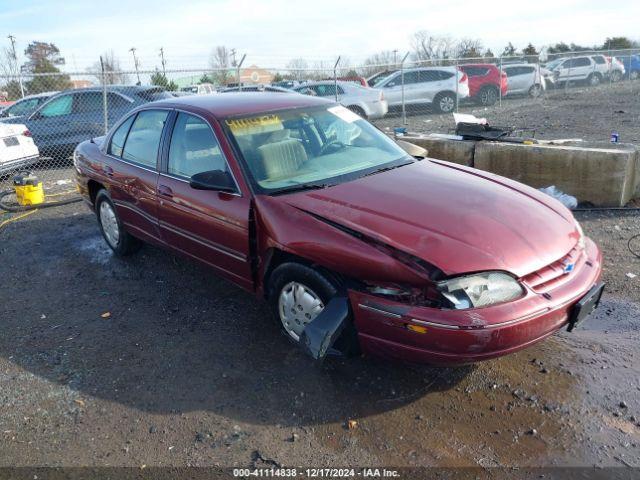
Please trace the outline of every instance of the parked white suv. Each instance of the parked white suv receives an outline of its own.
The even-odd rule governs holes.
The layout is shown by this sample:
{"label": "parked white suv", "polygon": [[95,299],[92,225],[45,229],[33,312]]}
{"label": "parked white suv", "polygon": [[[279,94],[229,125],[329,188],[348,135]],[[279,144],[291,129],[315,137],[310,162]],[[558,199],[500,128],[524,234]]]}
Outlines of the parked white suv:
{"label": "parked white suv", "polygon": [[344,81],[335,82],[331,80],[326,81],[308,82],[293,89],[295,92],[332,99],[336,99],[336,86],[337,88],[337,101],[341,104],[364,118],[375,119],[383,117],[388,112],[388,106],[385,96],[381,90],[372,88],[366,88],[352,82]]}
{"label": "parked white suv", "polygon": [[559,62],[552,68],[554,79],[557,84],[563,84],[567,82],[586,82],[590,85],[595,86],[601,83],[605,76],[605,71],[608,71],[608,68],[603,69],[591,56],[578,56],[565,59]]}
{"label": "parked white suv", "polygon": [[[448,113],[455,111],[457,93],[459,101],[469,96],[469,87],[467,75],[455,67],[424,67],[404,70],[404,97],[406,105],[432,104],[437,112]],[[402,75],[400,71],[396,71],[376,83],[376,88],[382,89],[390,107],[399,107],[402,103]]]}
{"label": "parked white suv", "polygon": [[543,69],[536,64],[510,64],[503,66],[503,70],[506,74],[508,79],[508,86],[507,95],[514,95],[527,94],[534,98],[537,97],[546,90],[546,82],[542,72]]}

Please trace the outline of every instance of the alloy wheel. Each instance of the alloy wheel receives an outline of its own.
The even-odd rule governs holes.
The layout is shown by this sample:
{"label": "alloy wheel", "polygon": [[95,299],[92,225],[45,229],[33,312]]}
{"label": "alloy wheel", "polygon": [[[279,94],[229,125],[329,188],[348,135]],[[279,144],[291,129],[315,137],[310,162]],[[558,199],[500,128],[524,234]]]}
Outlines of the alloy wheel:
{"label": "alloy wheel", "polygon": [[442,112],[447,113],[448,113],[454,110],[455,106],[455,99],[449,95],[445,95],[440,99],[439,103],[439,107]]}

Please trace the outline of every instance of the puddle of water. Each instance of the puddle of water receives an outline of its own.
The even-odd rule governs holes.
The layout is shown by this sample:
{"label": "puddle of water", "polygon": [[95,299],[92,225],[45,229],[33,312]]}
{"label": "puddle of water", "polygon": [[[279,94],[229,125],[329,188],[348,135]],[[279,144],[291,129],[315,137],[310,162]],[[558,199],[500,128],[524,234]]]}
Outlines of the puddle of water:
{"label": "puddle of water", "polygon": [[113,258],[113,253],[109,247],[106,244],[102,237],[90,237],[77,243],[78,248],[83,254],[87,256],[90,262],[101,265],[107,265]]}

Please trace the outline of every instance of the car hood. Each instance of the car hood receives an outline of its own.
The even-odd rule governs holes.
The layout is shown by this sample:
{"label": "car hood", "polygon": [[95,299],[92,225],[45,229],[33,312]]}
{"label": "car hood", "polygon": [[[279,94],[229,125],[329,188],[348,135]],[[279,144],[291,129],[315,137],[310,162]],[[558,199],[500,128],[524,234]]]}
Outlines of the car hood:
{"label": "car hood", "polygon": [[554,199],[534,189],[499,176],[445,162],[426,160],[320,190],[311,190],[276,197],[279,201],[332,223],[341,225],[423,259],[449,275],[488,270],[502,270],[510,272],[519,277],[526,275],[563,257],[577,244],[579,234],[571,212]]}

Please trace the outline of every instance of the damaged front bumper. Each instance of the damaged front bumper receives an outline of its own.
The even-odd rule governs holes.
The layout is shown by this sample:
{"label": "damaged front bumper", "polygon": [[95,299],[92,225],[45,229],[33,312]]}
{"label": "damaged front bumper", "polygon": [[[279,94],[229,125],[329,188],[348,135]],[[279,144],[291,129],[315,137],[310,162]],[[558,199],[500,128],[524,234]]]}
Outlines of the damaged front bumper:
{"label": "damaged front bumper", "polygon": [[586,246],[580,268],[576,268],[562,285],[541,295],[528,287],[525,296],[515,301],[483,308],[463,310],[447,310],[407,305],[359,291],[351,290],[349,294],[361,348],[364,352],[372,355],[390,357],[408,362],[450,365],[470,363],[505,355],[527,347],[549,336],[567,324],[574,306],[599,280],[602,267],[601,253],[593,242],[587,238]]}

